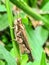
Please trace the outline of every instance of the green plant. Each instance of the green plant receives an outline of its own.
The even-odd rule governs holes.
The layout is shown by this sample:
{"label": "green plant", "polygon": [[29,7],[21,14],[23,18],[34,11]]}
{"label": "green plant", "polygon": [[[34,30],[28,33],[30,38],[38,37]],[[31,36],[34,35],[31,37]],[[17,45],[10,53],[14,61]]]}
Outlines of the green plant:
{"label": "green plant", "polygon": [[[1,32],[0,32],[1,34],[2,32],[1,36],[0,38],[2,42],[0,42],[0,65],[6,65],[4,64],[9,65],[49,65],[49,63],[47,63],[46,58],[47,57],[44,51],[43,44],[44,46],[47,40],[48,40],[49,34],[49,21],[48,23],[49,19],[49,13],[47,13],[48,10],[49,12],[48,4],[49,6],[49,1],[47,0],[48,1],[44,0],[43,2],[45,3],[40,6],[43,8],[39,8],[43,11],[47,11],[46,12],[46,14],[39,14],[31,8],[35,7],[36,9],[37,3],[38,0],[5,0],[5,2],[1,2],[0,13],[0,22],[1,20],[0,24],[1,26],[0,25],[0,30]],[[28,49],[27,45],[28,47],[29,45],[29,53],[22,53],[18,42],[16,41],[15,40],[15,35],[14,28],[15,30],[14,25],[14,19],[18,20],[16,19],[19,18],[17,19],[21,18],[21,20],[20,20],[22,23],[21,22],[22,28],[24,24],[24,30],[22,29],[25,34],[24,35],[24,39],[22,35],[22,38],[25,44],[26,41],[25,47],[26,46],[27,50]],[[19,14],[16,13],[15,12],[14,10],[14,13],[13,12],[12,8],[10,7],[13,6],[13,5],[14,4],[15,5],[22,10],[19,12]],[[33,23],[32,25],[32,20],[31,19],[33,19],[34,19],[34,22],[39,21],[38,24],[41,20],[44,25],[40,25],[34,28]],[[8,39],[6,36],[7,34],[9,37]],[[11,6],[11,2],[13,3],[12,5]],[[7,47],[6,44],[3,43],[7,43]],[[3,25],[4,20],[5,22]],[[12,15],[14,14],[15,13],[15,14],[16,15]],[[16,16],[19,15],[19,17]],[[8,20],[7,18],[8,15]],[[18,22],[20,25],[19,21]],[[3,34],[2,31],[4,32]],[[10,42],[9,40],[10,37]],[[23,13],[22,11],[23,9]],[[30,20],[30,16],[31,18]],[[8,33],[10,32],[10,34]],[[26,37],[25,35],[26,33]],[[11,41],[12,39],[12,43]],[[44,47],[46,47],[45,45]],[[9,30],[10,28],[10,31]],[[9,48],[11,49],[8,49]],[[11,51],[8,51],[9,50]]]}

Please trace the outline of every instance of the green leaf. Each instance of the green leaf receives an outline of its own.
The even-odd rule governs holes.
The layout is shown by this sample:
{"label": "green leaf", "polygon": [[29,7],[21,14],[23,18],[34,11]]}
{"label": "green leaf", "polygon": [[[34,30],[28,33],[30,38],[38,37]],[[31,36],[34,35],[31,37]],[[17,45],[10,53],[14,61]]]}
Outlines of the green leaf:
{"label": "green leaf", "polygon": [[27,54],[23,54],[22,56],[21,65],[26,65],[26,64],[28,60],[28,55]]}
{"label": "green leaf", "polygon": [[26,17],[27,18],[22,18],[22,23],[24,24],[28,24],[28,18]]}
{"label": "green leaf", "polygon": [[0,59],[4,59],[4,57],[1,53],[0,55]]}
{"label": "green leaf", "polygon": [[41,27],[37,27],[34,31],[33,28],[31,26],[27,25],[25,25],[27,38],[28,38],[28,43],[31,49],[31,51],[32,55],[35,60],[40,60],[42,55],[42,50],[43,52],[42,45],[44,44],[48,37],[48,31],[45,29]]}
{"label": "green leaf", "polygon": [[4,5],[0,5],[0,12],[6,12],[6,9]]}
{"label": "green leaf", "polygon": [[46,56],[44,52],[42,54],[41,61],[40,65],[47,65],[46,60]]}
{"label": "green leaf", "polygon": [[29,62],[25,65],[33,65],[33,63],[31,62]]}
{"label": "green leaf", "polygon": [[49,0],[42,0],[41,8],[42,7],[45,5],[45,4],[49,2]]}
{"label": "green leaf", "polygon": [[0,13],[0,31],[3,31],[4,30],[9,26],[8,21],[7,14],[1,15]]}
{"label": "green leaf", "polygon": [[40,62],[39,61],[35,61],[33,62],[29,62],[25,65],[40,65]]}
{"label": "green leaf", "polygon": [[49,63],[46,64],[49,65]]}
{"label": "green leaf", "polygon": [[48,11],[49,13],[49,9],[48,5],[49,7],[49,2],[47,2],[42,8],[42,10],[46,12],[47,10],[47,14],[42,15],[49,21],[49,16]]}
{"label": "green leaf", "polygon": [[4,47],[5,46],[0,45],[0,54],[2,54],[3,55],[5,60],[7,61],[8,65],[17,65],[16,62],[16,61],[10,54]]}
{"label": "green leaf", "polygon": [[15,58],[14,48],[12,48],[10,52],[11,55]]}
{"label": "green leaf", "polygon": [[1,59],[0,61],[0,65],[5,65],[5,64]]}
{"label": "green leaf", "polygon": [[36,28],[35,31],[35,35],[37,38],[37,40],[42,47],[46,41],[48,37],[48,30],[44,29],[44,28],[40,26]]}
{"label": "green leaf", "polygon": [[49,6],[49,2],[47,2],[42,8],[43,11],[49,11],[49,7],[47,6]]}

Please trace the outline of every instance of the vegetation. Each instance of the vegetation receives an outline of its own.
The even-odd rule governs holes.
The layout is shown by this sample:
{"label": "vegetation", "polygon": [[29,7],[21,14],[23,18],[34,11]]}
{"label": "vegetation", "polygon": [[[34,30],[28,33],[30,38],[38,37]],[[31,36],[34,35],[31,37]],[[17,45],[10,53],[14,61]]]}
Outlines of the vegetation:
{"label": "vegetation", "polygon": [[49,65],[49,0],[0,0],[0,65]]}

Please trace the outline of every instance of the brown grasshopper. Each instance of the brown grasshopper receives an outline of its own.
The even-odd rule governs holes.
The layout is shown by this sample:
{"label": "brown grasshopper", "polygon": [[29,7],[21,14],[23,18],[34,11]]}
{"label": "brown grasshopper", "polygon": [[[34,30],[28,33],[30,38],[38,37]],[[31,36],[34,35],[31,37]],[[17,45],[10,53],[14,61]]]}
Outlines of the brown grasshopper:
{"label": "brown grasshopper", "polygon": [[19,19],[15,20],[14,22],[14,26],[15,30],[14,28],[15,36],[15,38],[19,45],[20,50],[22,54],[26,52],[29,56],[29,60],[33,61],[33,58],[31,53],[31,49],[30,49],[27,37],[25,28],[23,24],[22,25],[22,21],[20,17]]}
{"label": "brown grasshopper", "polygon": [[30,49],[27,38],[25,28],[23,24],[22,23],[21,18],[18,19],[14,21],[14,25],[15,29],[14,28],[15,36],[16,40],[19,44],[21,52],[24,53],[25,52],[30,53]]}

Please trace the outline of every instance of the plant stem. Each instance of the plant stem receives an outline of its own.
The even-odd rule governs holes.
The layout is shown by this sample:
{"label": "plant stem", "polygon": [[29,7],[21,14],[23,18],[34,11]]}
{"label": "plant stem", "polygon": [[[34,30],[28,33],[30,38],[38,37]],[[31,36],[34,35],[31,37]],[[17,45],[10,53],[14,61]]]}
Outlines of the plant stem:
{"label": "plant stem", "polygon": [[10,8],[10,4],[9,0],[5,0],[5,2],[7,10],[8,18],[9,22],[10,30],[11,37],[14,50],[16,58],[20,59],[20,55],[19,48],[18,44],[14,41],[15,37],[14,36],[14,30],[12,29],[13,27],[13,21],[14,21],[11,9]]}
{"label": "plant stem", "polygon": [[46,28],[49,28],[49,23],[47,19],[46,19],[42,16],[36,12],[33,11],[24,1],[18,0],[10,0],[11,2],[15,4],[15,5],[21,9],[26,13],[32,17],[36,19],[42,20],[45,25]]}

